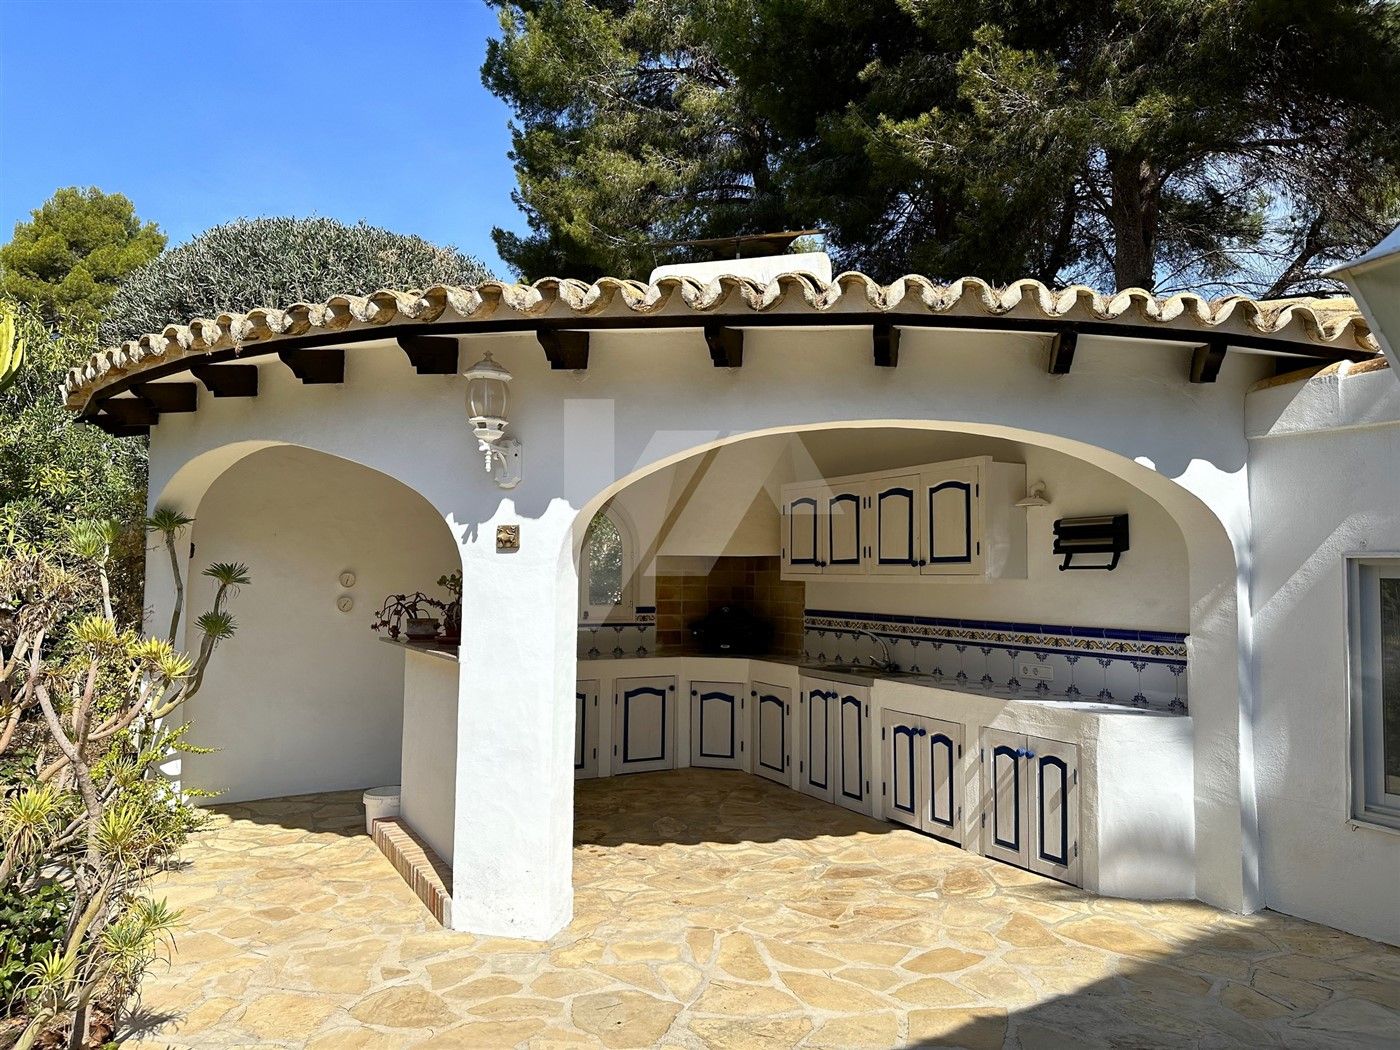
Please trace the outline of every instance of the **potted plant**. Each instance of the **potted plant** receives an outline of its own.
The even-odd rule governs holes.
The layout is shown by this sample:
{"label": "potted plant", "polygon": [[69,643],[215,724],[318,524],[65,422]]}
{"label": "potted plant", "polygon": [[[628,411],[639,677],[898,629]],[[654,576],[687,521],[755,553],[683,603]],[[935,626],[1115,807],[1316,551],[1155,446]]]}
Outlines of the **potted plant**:
{"label": "potted plant", "polygon": [[[376,613],[371,626],[374,631],[387,630],[390,638],[397,640],[402,634],[409,642],[439,639],[440,629],[442,641],[455,643],[460,640],[462,578],[459,571],[439,578],[438,585],[448,590],[453,597],[446,601],[421,593],[388,595]],[[441,614],[441,618],[432,614],[435,611]]]}

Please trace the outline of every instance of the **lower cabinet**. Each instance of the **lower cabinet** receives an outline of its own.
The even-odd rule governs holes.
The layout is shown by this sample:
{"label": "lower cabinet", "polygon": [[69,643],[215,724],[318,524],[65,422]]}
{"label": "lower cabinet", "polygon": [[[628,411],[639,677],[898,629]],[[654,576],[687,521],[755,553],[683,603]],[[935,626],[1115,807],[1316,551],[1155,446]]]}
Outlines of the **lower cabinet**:
{"label": "lower cabinet", "polygon": [[619,679],[614,683],[613,756],[612,769],[614,773],[640,772],[675,768],[674,746],[676,713],[675,702],[675,676],[652,677]]}
{"label": "lower cabinet", "polygon": [[993,729],[982,730],[980,755],[983,787],[982,844],[984,855],[1073,884],[1079,882],[1079,789],[1077,745]]}
{"label": "lower cabinet", "polygon": [[869,689],[836,682],[803,678],[800,684],[797,737],[799,742],[798,789],[815,797],[864,813],[872,812],[869,776],[870,764]]}
{"label": "lower cabinet", "polygon": [[574,764],[575,779],[586,779],[598,776],[599,684],[597,680],[577,681],[575,701],[575,731]]}
{"label": "lower cabinet", "polygon": [[963,845],[963,807],[959,773],[963,751],[963,729],[961,724],[887,709],[883,712],[880,738],[885,776],[883,785],[885,814],[890,819],[936,836],[955,845]]}
{"label": "lower cabinet", "polygon": [[749,694],[752,722],[751,740],[753,773],[785,785],[791,785],[791,768],[792,716],[791,689],[754,681]]}
{"label": "lower cabinet", "polygon": [[745,687],[742,683],[692,682],[690,686],[691,750],[690,761],[692,766],[737,769],[743,766],[745,737]]}

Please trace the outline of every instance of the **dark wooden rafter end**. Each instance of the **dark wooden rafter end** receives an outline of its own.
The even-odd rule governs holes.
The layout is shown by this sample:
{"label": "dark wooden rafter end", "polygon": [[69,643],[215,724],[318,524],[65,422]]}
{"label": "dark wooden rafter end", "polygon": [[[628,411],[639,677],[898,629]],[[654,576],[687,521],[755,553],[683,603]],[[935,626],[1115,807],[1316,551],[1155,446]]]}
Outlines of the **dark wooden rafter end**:
{"label": "dark wooden rafter end", "polygon": [[1067,329],[1052,336],[1049,349],[1048,372],[1052,375],[1066,375],[1070,373],[1077,347],[1078,331],[1071,329]]}
{"label": "dark wooden rafter end", "polygon": [[557,370],[584,370],[589,367],[590,335],[588,331],[542,328],[537,331],[536,336],[552,369]]}
{"label": "dark wooden rafter end", "polygon": [[148,427],[156,424],[159,419],[159,412],[150,402],[141,397],[134,396],[113,397],[103,402],[102,407],[104,414],[118,426],[129,427]]}
{"label": "dark wooden rafter end", "polygon": [[894,367],[898,366],[900,335],[900,330],[889,322],[876,322],[873,331],[873,357],[875,365],[881,367]]}
{"label": "dark wooden rafter end", "polygon": [[742,329],[722,326],[717,324],[706,324],[704,328],[704,335],[713,363],[715,367],[737,368],[743,365],[743,353],[744,333]]}
{"label": "dark wooden rafter end", "polygon": [[132,387],[133,393],[150,404],[160,413],[187,413],[196,411],[198,399],[198,388],[195,382],[140,383]]}
{"label": "dark wooden rafter end", "polygon": [[455,337],[446,336],[402,335],[396,337],[396,341],[419,375],[449,375],[458,373],[459,344]]}
{"label": "dark wooden rafter end", "polygon": [[321,348],[311,348],[282,350],[277,354],[282,361],[304,385],[328,384],[339,384],[344,382],[345,356],[343,349],[329,347]]}
{"label": "dark wooden rafter end", "polygon": [[1222,339],[1216,339],[1193,349],[1191,358],[1189,378],[1192,384],[1215,383],[1227,353],[1227,343]]}
{"label": "dark wooden rafter end", "polygon": [[124,424],[104,413],[99,413],[89,418],[89,422],[110,435],[116,437],[149,437],[150,427],[146,425]]}
{"label": "dark wooden rafter end", "polygon": [[258,393],[258,367],[250,364],[205,364],[192,366],[190,371],[214,397],[255,397]]}

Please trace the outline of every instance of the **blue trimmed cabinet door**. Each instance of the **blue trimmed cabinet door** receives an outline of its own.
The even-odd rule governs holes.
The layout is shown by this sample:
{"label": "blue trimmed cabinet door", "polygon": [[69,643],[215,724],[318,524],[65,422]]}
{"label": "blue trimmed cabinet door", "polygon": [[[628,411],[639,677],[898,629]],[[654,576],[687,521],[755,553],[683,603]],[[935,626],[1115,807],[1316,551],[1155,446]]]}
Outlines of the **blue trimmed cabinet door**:
{"label": "blue trimmed cabinet door", "polygon": [[927,794],[925,763],[921,761],[923,752],[921,734],[924,721],[921,717],[886,708],[882,713],[881,740],[883,760],[883,809],[885,818],[922,831],[922,812]]}
{"label": "blue trimmed cabinet door", "polygon": [[1030,845],[1030,869],[1043,875],[1076,885],[1080,882],[1078,752],[1078,745],[1028,736],[1026,760],[1029,793]]}
{"label": "blue trimmed cabinet door", "polygon": [[838,683],[803,678],[800,682],[797,735],[799,746],[797,786],[800,791],[828,802],[834,801],[835,790],[840,768],[838,725],[838,710],[842,686]]}
{"label": "blue trimmed cabinet door", "polygon": [[993,729],[982,729],[980,745],[983,791],[981,822],[983,855],[1024,868],[1029,867],[1027,767],[1025,759],[1027,736]]}
{"label": "blue trimmed cabinet door", "polygon": [[868,557],[869,571],[874,574],[895,575],[910,575],[918,572],[918,562],[922,547],[918,509],[919,505],[920,475],[914,474],[880,479],[870,485],[868,498],[870,523]]}
{"label": "blue trimmed cabinet door", "polygon": [[822,568],[823,574],[864,574],[871,545],[867,526],[869,497],[867,484],[844,484],[832,481],[825,498]]}
{"label": "blue trimmed cabinet door", "polygon": [[834,802],[844,807],[868,815],[872,812],[870,772],[871,766],[871,743],[869,689],[846,687],[841,688],[837,703],[836,730],[837,761],[833,789]]}
{"label": "blue trimmed cabinet door", "polygon": [[983,479],[980,462],[953,463],[928,468],[921,476],[918,516],[921,538],[918,572],[927,575],[980,575],[986,570],[981,517]]}
{"label": "blue trimmed cabinet door", "polygon": [[577,681],[575,699],[575,726],[574,771],[576,780],[597,777],[598,771],[599,682],[595,680]]}
{"label": "blue trimmed cabinet door", "polygon": [[822,575],[824,566],[827,488],[824,483],[786,486],[782,490],[781,545],[781,569],[784,578]]}
{"label": "blue trimmed cabinet door", "polygon": [[926,717],[922,721],[919,742],[926,788],[919,823],[921,830],[956,845],[961,845],[964,839],[963,822],[963,724]]}
{"label": "blue trimmed cabinet door", "polygon": [[670,769],[675,767],[674,747],[676,712],[674,675],[642,678],[618,679],[614,684],[614,705],[612,769],[615,774]]}
{"label": "blue trimmed cabinet door", "polygon": [[750,688],[749,697],[752,721],[751,747],[752,773],[791,787],[792,716],[791,689],[755,681]]}
{"label": "blue trimmed cabinet door", "polygon": [[746,688],[742,683],[690,682],[691,766],[736,769],[742,768],[745,756]]}

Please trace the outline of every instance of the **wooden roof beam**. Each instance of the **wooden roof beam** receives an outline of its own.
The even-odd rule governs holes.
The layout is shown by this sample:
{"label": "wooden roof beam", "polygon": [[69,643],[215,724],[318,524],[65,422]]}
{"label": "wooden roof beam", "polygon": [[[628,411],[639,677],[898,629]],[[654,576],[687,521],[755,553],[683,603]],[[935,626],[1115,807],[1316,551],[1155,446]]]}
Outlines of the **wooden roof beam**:
{"label": "wooden roof beam", "polygon": [[151,403],[140,397],[112,397],[102,403],[103,410],[117,425],[127,427],[148,427],[158,423],[159,413]]}
{"label": "wooden roof beam", "polygon": [[552,369],[557,370],[587,370],[589,362],[590,333],[586,331],[540,328],[536,333],[538,342],[543,349]]}
{"label": "wooden roof beam", "polygon": [[741,367],[743,363],[743,353],[744,333],[742,329],[722,326],[717,324],[706,324],[704,328],[704,334],[714,366],[719,367],[734,368]]}
{"label": "wooden roof beam", "polygon": [[192,382],[136,384],[132,388],[133,392],[150,404],[160,413],[182,413],[195,412],[197,405],[197,384]]}
{"label": "wooden roof beam", "polygon": [[874,364],[879,367],[897,367],[899,354],[900,330],[887,322],[877,322],[872,332]]}
{"label": "wooden roof beam", "polygon": [[104,413],[100,413],[88,418],[89,422],[110,435],[116,437],[149,437],[150,427],[145,425],[127,425]]}
{"label": "wooden roof beam", "polygon": [[1078,332],[1072,328],[1057,333],[1052,337],[1049,350],[1048,371],[1050,375],[1066,375],[1070,373],[1077,347]]}
{"label": "wooden roof beam", "polygon": [[191,365],[190,371],[214,397],[256,397],[258,393],[258,366],[248,364]]}
{"label": "wooden roof beam", "polygon": [[337,348],[306,348],[280,351],[278,355],[282,361],[304,385],[339,384],[344,382],[344,350]]}
{"label": "wooden roof beam", "polygon": [[414,335],[399,335],[396,340],[399,346],[405,353],[419,375],[448,375],[457,373],[459,348],[457,339],[453,337]]}
{"label": "wooden roof beam", "polygon": [[1189,378],[1192,384],[1215,383],[1227,354],[1227,347],[1224,339],[1216,339],[1193,349],[1191,360]]}

